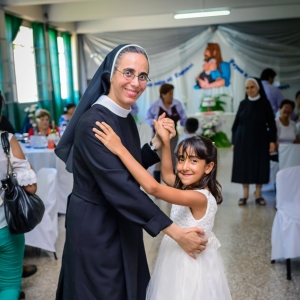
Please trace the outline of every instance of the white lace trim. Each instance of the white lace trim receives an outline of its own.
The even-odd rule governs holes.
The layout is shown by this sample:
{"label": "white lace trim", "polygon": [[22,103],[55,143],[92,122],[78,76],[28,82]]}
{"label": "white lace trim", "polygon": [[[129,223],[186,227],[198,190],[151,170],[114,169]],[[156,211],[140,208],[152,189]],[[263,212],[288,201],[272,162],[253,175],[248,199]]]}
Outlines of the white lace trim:
{"label": "white lace trim", "polygon": [[31,185],[37,183],[37,179],[36,174],[32,169],[29,170],[19,171],[16,175],[19,185],[24,186]]}

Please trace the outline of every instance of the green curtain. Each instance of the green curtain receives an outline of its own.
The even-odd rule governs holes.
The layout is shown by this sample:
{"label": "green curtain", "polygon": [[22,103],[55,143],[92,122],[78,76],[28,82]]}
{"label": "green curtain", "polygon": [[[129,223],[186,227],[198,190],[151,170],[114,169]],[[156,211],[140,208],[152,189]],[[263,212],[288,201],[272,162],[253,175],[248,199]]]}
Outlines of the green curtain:
{"label": "green curtain", "polygon": [[54,121],[55,119],[57,125],[58,123],[59,118],[63,111],[63,106],[64,108],[63,102],[61,98],[60,77],[59,70],[59,58],[57,40],[57,32],[54,28],[49,28],[48,30],[49,44],[50,60],[51,68],[51,72],[53,88],[54,110]]}
{"label": "green curtain", "polygon": [[66,63],[66,67],[67,87],[68,94],[67,99],[67,103],[74,103],[75,101],[74,85],[73,76],[72,56],[71,39],[71,34],[67,33],[62,33],[61,37],[62,36],[64,44],[64,51]]}
{"label": "green curtain", "polygon": [[[8,55],[9,71],[9,78],[4,80],[12,83],[15,79],[14,78],[14,71],[13,54],[12,43],[16,37],[18,33],[20,27],[23,21],[23,19],[7,14],[5,14],[5,23],[6,39],[8,47],[7,51]],[[18,104],[13,97],[13,92],[8,93],[4,91],[5,96],[8,103],[6,107],[7,112],[6,112],[9,119],[12,124],[17,131],[20,129],[21,125],[20,114]]]}
{"label": "green curtain", "polygon": [[48,85],[49,79],[48,81],[47,62],[47,52],[45,40],[45,34],[44,27],[43,23],[34,22],[31,27],[33,31],[33,39],[35,52],[36,72],[37,76],[38,92],[38,98],[40,103],[42,107],[46,109],[50,112],[52,112],[52,107],[50,99],[51,99],[50,94],[48,90]]}

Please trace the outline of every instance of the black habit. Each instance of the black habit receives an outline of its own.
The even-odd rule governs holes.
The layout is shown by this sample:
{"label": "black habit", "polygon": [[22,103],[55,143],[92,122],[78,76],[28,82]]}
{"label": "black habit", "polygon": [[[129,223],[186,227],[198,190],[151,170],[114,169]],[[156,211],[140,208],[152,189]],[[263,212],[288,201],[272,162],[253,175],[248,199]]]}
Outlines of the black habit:
{"label": "black habit", "polygon": [[[141,150],[139,136],[135,122],[130,113],[127,117],[119,116],[102,105],[96,104],[91,107],[100,95],[107,94],[109,87],[107,86],[114,56],[121,47],[117,47],[105,60],[98,70],[69,123],[56,150],[56,154],[67,163],[68,169],[73,171],[74,177],[74,187],[69,199],[66,217],[66,238],[56,299],[61,300],[141,300],[145,299],[147,285],[150,278],[144,249],[142,228],[146,230],[151,236],[155,236],[172,222],[153,202],[140,188],[137,182],[125,167],[119,158],[109,151],[95,136],[92,130],[96,121],[106,121],[120,137],[124,145],[136,159],[146,168],[160,160],[147,143]],[[107,74],[101,74],[105,69]]]}
{"label": "black habit", "polygon": [[241,101],[238,109],[232,129],[232,144],[234,145],[233,158],[232,182],[246,184],[265,184],[269,182],[270,163],[269,160],[269,146],[270,142],[276,142],[277,131],[273,112],[270,103],[266,97],[263,88],[258,79],[256,79],[259,84],[260,88],[259,92],[261,97],[257,100],[249,100],[247,96],[245,100]]}

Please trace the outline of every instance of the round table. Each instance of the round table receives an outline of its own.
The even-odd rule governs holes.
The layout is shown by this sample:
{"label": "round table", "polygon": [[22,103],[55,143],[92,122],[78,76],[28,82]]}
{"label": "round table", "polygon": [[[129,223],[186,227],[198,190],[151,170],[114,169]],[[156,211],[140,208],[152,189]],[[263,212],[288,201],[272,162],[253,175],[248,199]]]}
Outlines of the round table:
{"label": "round table", "polygon": [[23,143],[21,145],[24,155],[25,155],[35,171],[36,173],[39,169],[44,168],[56,168],[56,156],[53,149],[46,149],[48,148],[42,149],[26,148]]}

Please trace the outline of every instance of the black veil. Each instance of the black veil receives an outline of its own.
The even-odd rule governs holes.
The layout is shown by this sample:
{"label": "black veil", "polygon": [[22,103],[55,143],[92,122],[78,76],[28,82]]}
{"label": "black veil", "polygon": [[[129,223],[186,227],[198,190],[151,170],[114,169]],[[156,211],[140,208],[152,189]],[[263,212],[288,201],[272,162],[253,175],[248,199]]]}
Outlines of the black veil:
{"label": "black veil", "polygon": [[119,53],[122,49],[132,45],[128,44],[124,44],[118,46],[111,51],[106,57],[94,75],[91,81],[81,99],[60,140],[55,150],[56,155],[62,160],[66,163],[66,169],[70,172],[72,172],[73,158],[73,143],[77,125],[81,117],[95,102],[101,95],[106,95],[109,93],[110,85],[110,79],[112,68]]}

